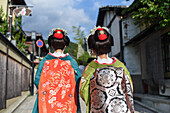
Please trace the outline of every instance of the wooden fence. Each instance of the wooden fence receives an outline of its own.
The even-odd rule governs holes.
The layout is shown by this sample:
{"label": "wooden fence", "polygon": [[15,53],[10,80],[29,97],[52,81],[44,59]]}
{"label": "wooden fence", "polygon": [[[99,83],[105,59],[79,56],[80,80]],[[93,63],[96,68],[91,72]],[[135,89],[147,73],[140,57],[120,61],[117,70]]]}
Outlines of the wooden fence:
{"label": "wooden fence", "polygon": [[26,91],[30,89],[30,85],[31,65],[31,61],[19,50],[5,37],[0,33],[0,109],[6,108],[6,100],[9,99],[13,98],[17,96],[20,96],[22,91]]}

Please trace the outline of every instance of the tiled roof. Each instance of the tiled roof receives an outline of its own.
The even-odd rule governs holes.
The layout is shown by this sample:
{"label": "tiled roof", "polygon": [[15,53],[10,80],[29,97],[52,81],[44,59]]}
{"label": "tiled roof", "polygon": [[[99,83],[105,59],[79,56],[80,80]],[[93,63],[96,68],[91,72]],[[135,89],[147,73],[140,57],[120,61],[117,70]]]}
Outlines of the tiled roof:
{"label": "tiled roof", "polygon": [[13,6],[14,5],[26,5],[25,0],[11,0]]}
{"label": "tiled roof", "polygon": [[127,8],[127,6],[103,6],[99,8],[99,11],[97,21],[96,26],[103,26],[104,18],[106,12],[109,11],[115,11],[116,15],[120,16],[123,9]]}

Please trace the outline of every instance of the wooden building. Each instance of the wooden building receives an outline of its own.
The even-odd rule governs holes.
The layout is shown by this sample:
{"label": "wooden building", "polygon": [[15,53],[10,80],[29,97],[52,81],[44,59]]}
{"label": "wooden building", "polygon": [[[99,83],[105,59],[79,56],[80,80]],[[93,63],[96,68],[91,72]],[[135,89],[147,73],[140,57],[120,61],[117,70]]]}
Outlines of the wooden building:
{"label": "wooden building", "polygon": [[[34,51],[34,57],[38,59],[39,53],[40,50],[40,57],[42,58],[46,56],[48,54],[49,50],[47,46],[48,45],[46,45],[41,33],[36,33],[36,38],[34,48],[35,48]],[[27,55],[30,56],[32,52],[33,48],[32,50],[33,46],[33,40],[31,38],[31,33],[33,32],[28,31],[24,31],[26,40],[26,44],[30,47],[28,47],[28,51]],[[43,45],[39,50],[39,48],[36,43],[37,41],[38,40],[42,40],[43,44]],[[29,57],[28,57],[28,58],[32,59]],[[37,63],[39,62],[34,62]]]}
{"label": "wooden building", "polygon": [[21,96],[21,92],[24,91],[29,91],[30,89],[30,84],[31,66],[31,61],[15,46],[1,33],[0,34],[0,90],[0,110],[4,108],[6,108],[7,102],[7,100],[18,96]]}

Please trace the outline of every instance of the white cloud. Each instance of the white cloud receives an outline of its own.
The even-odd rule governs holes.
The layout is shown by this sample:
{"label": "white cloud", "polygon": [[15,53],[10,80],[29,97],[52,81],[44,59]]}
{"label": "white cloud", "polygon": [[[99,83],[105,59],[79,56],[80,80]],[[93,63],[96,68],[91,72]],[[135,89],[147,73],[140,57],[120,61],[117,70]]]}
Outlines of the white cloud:
{"label": "white cloud", "polygon": [[[30,17],[24,17],[23,20],[24,24],[23,29],[26,31],[30,31],[35,30],[38,32],[42,33],[44,38],[45,38],[49,35],[48,34],[52,28],[56,28],[60,27],[65,29],[68,31],[68,35],[72,35],[72,26],[82,26],[83,30],[85,30],[85,33],[89,32],[89,26],[93,25],[94,22],[87,16],[83,9],[77,9],[73,8],[75,0],[64,0],[64,3],[63,0],[26,0],[27,5],[31,5],[35,6],[32,9],[32,16]],[[82,0],[77,0],[80,1]]]}
{"label": "white cloud", "polygon": [[82,27],[79,29],[84,30],[85,30],[85,27]]}
{"label": "white cloud", "polygon": [[127,1],[125,0],[121,2],[122,4],[128,6],[132,4],[134,0],[131,0]]}
{"label": "white cloud", "polygon": [[95,2],[93,7],[93,11],[94,10],[98,9],[97,10],[101,7],[101,4],[98,2]]}

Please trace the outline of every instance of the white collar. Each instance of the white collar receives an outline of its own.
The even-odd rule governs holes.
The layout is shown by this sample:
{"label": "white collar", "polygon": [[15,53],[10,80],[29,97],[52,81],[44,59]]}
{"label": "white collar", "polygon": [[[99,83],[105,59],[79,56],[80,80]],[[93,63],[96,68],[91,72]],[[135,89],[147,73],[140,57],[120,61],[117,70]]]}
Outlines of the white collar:
{"label": "white collar", "polygon": [[98,55],[97,60],[97,61],[102,64],[102,63],[106,63],[109,64],[113,62],[113,59],[109,58],[107,53],[107,58],[105,58],[101,59]]}
{"label": "white collar", "polygon": [[56,52],[52,53],[53,56],[58,57],[63,57],[67,55],[62,52],[58,52],[54,51]]}

